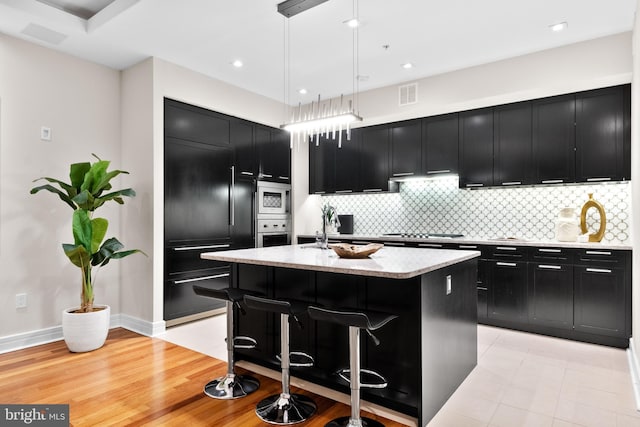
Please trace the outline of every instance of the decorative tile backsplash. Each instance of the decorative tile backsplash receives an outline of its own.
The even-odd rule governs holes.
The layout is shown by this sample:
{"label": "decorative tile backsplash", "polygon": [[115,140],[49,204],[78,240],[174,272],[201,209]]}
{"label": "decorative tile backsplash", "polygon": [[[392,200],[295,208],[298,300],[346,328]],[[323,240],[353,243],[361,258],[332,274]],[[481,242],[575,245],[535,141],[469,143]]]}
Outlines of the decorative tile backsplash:
{"label": "decorative tile backsplash", "polygon": [[[375,235],[394,232],[419,233],[459,233],[471,238],[513,237],[534,240],[555,240],[555,222],[561,208],[574,207],[579,218],[581,208],[588,199],[588,193],[594,193],[593,197],[605,207],[607,225],[603,241],[610,243],[628,244],[630,236],[631,183],[627,182],[564,185],[466,190],[458,189],[458,177],[445,177],[437,179],[401,182],[399,193],[383,194],[334,195],[321,197],[321,203],[328,203],[336,207],[339,214],[354,214],[354,234]],[[590,231],[597,231],[599,224],[595,209],[589,209],[587,223]]]}

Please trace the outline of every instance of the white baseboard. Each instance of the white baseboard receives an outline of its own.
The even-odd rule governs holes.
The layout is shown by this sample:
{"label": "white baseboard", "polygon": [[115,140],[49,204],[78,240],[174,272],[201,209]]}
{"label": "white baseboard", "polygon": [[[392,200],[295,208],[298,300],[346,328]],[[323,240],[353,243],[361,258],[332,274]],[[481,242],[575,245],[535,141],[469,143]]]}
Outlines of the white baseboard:
{"label": "white baseboard", "polygon": [[[62,327],[58,326],[32,331],[1,337],[0,338],[0,354],[58,341],[63,340]],[[112,314],[110,320],[110,328],[121,327],[140,334],[152,337],[165,332],[166,328],[165,321],[154,322],[150,322],[123,314]]]}
{"label": "white baseboard", "polygon": [[636,410],[640,410],[640,365],[638,359],[638,355],[635,349],[633,338],[630,338],[629,343],[629,347],[627,351],[628,360],[634,393],[636,404]]}

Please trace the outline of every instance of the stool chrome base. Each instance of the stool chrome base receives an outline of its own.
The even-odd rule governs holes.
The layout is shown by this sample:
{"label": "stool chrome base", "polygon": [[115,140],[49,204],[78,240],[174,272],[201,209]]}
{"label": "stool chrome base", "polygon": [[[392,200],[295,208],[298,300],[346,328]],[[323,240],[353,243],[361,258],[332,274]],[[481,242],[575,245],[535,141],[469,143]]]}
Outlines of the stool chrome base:
{"label": "stool chrome base", "polygon": [[281,394],[269,396],[258,403],[256,409],[257,416],[266,423],[281,425],[287,425],[299,423],[305,421],[315,413],[317,407],[313,400],[303,395],[297,394],[289,394],[281,393]]}
{"label": "stool chrome base", "polygon": [[234,399],[243,397],[257,390],[260,384],[256,378],[245,375],[241,375],[227,374],[227,375],[211,381],[204,386],[204,393],[208,396],[217,399]]}
{"label": "stool chrome base", "polygon": [[348,416],[335,419],[326,424],[325,427],[384,427],[384,424],[370,418],[362,417],[358,420],[355,420]]}

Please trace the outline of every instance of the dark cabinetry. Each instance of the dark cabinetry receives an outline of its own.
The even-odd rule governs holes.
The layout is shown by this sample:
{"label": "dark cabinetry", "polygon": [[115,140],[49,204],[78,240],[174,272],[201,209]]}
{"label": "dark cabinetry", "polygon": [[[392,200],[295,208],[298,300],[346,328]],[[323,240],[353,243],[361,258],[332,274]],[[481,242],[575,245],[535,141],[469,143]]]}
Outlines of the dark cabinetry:
{"label": "dark cabinetry", "polygon": [[493,108],[487,108],[460,113],[459,119],[459,186],[465,188],[481,187],[493,185],[493,160],[494,156],[493,145],[494,136],[493,129]]}
{"label": "dark cabinetry", "polygon": [[[359,149],[361,129],[352,129],[349,141],[346,137],[346,132],[343,132],[341,147],[336,149],[335,162],[335,193],[345,193],[358,192],[362,191],[362,186],[361,181],[362,179],[361,158]],[[337,147],[336,141],[333,141],[334,145]]]}
{"label": "dark cabinetry", "polygon": [[488,302],[488,318],[503,321],[521,322],[526,321],[527,293],[527,269],[526,248],[510,246],[496,246],[484,251],[488,257],[485,261],[487,262]]}
{"label": "dark cabinetry", "polygon": [[410,121],[395,123],[390,127],[391,137],[391,176],[395,178],[405,177],[417,175],[421,174],[422,152],[422,127],[421,120],[412,120]]}
{"label": "dark cabinetry", "polygon": [[245,120],[237,119],[232,119],[231,124],[231,131],[230,135],[231,141],[234,151],[234,159],[235,173],[240,176],[251,178],[257,177],[258,173],[258,168],[255,149],[254,138],[254,124]]}
{"label": "dark cabinetry", "polygon": [[495,157],[494,164],[494,185],[503,186],[527,184],[531,183],[530,175],[532,152],[532,146],[531,103],[525,102],[503,106],[494,108],[494,153]]}
{"label": "dark cabinetry", "polygon": [[576,126],[576,177],[579,182],[630,179],[629,172],[628,161],[624,156],[629,154],[628,142],[629,138],[629,91],[628,86],[619,86],[615,87],[589,91],[576,94],[576,112],[575,116]]}
{"label": "dark cabinetry", "polygon": [[319,137],[318,144],[311,142],[309,148],[310,153],[309,174],[309,190],[310,194],[322,194],[335,192],[336,186],[336,173],[337,169],[336,156],[339,150],[336,143],[328,138],[323,136]]}
{"label": "dark cabinetry", "polygon": [[423,120],[422,125],[422,169],[423,173],[429,176],[439,174],[454,173],[458,172],[458,130],[459,121],[457,113],[439,116],[429,117]]}
{"label": "dark cabinetry", "polygon": [[254,133],[255,143],[258,155],[258,178],[267,180],[286,183],[290,183],[290,148],[289,133],[283,130],[276,129],[255,125]]}
{"label": "dark cabinetry", "polygon": [[574,95],[567,95],[536,100],[532,104],[533,127],[532,132],[533,152],[532,165],[533,183],[550,184],[571,182],[575,181],[575,106]]}
{"label": "dark cabinetry", "polygon": [[361,165],[362,170],[361,177],[362,192],[377,192],[389,190],[389,161],[390,139],[390,131],[387,125],[381,125],[361,129],[361,139],[360,143]]}

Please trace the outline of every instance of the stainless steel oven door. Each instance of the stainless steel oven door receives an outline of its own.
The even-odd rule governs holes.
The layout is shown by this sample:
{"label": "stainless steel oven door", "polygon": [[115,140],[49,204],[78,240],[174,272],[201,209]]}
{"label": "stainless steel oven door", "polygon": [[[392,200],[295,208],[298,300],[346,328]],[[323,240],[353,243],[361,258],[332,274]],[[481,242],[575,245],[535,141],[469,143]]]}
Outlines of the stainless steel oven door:
{"label": "stainless steel oven door", "polygon": [[274,232],[272,233],[258,233],[257,244],[258,247],[268,247],[275,246],[286,245],[290,244],[290,235],[288,232],[280,233]]}

